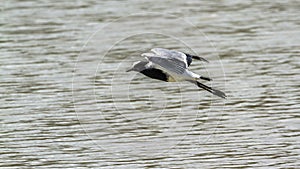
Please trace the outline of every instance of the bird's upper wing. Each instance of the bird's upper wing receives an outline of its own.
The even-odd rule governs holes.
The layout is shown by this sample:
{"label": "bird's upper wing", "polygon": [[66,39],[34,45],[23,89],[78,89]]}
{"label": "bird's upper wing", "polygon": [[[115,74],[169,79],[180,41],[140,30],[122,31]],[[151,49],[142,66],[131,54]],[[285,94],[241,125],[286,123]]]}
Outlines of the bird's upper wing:
{"label": "bird's upper wing", "polygon": [[161,57],[172,59],[175,59],[179,61],[177,62],[181,62],[185,64],[185,68],[189,67],[188,66],[187,60],[187,56],[184,53],[172,50],[170,50],[162,48],[154,48],[150,50],[152,51],[152,52]]}
{"label": "bird's upper wing", "polygon": [[153,53],[143,53],[142,56],[147,57],[145,58],[154,64],[157,65],[165,71],[170,74],[174,73],[181,74],[184,72],[187,67],[187,63],[179,59],[171,54],[166,53],[162,55],[158,55]]}

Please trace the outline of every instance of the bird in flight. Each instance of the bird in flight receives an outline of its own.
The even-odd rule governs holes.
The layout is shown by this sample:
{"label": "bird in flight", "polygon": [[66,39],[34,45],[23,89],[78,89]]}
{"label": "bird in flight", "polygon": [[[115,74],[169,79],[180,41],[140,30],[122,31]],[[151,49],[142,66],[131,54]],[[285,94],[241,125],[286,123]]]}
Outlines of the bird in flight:
{"label": "bird in flight", "polygon": [[192,62],[193,59],[200,60],[205,62],[209,62],[207,60],[201,57],[192,55],[185,53],[177,51],[160,48],[151,49],[151,53],[145,53],[141,54],[146,58],[147,61],[138,61],[132,64],[132,67],[126,72],[133,71],[139,72],[151,78],[167,82],[187,81],[195,84],[199,87],[213,94],[222,98],[226,98],[226,94],[220,90],[214,89],[199,82],[200,79],[208,81],[213,80],[208,77],[202,76],[195,73],[189,70],[188,68]]}

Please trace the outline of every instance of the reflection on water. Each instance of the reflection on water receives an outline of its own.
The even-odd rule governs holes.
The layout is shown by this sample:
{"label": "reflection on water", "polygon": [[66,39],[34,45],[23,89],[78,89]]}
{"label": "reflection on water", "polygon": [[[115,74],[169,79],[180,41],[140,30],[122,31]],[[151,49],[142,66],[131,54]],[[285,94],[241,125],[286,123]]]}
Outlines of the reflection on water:
{"label": "reflection on water", "polygon": [[[124,1],[120,2],[110,1],[91,1],[68,3],[57,2],[13,1],[4,3],[1,7],[0,33],[1,105],[1,167],[44,167],[145,168],[205,168],[238,167],[296,168],[299,164],[299,101],[300,89],[298,84],[300,67],[299,52],[299,3],[292,0],[283,2],[205,1],[191,1],[186,2],[178,1],[154,3]],[[217,98],[189,83],[166,83],[147,78],[140,74],[124,72],[135,61],[144,59],[139,55],[154,47],[161,47],[179,50],[200,55],[210,60],[209,64],[194,61],[191,66],[192,71],[214,78],[213,82],[207,84],[225,91],[229,97],[225,100]]]}

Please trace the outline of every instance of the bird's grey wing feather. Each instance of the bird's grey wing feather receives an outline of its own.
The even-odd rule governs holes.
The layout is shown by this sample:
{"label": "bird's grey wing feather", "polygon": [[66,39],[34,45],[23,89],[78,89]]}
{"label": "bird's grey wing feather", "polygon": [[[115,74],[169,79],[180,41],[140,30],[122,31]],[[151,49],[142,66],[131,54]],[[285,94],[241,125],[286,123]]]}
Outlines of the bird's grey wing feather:
{"label": "bird's grey wing feather", "polygon": [[160,48],[154,48],[150,50],[152,51],[152,52],[161,57],[166,58],[173,59],[177,59],[179,61],[184,63],[186,69],[188,67],[187,62],[187,57],[184,53],[176,51]]}
{"label": "bird's grey wing feather", "polygon": [[161,67],[166,71],[169,73],[174,73],[181,74],[185,72],[186,66],[184,62],[179,61],[176,59],[172,58],[168,58],[157,56],[146,56],[146,59],[155,64]]}
{"label": "bird's grey wing feather", "polygon": [[157,56],[153,53],[142,53],[141,56],[146,57],[152,57]]}

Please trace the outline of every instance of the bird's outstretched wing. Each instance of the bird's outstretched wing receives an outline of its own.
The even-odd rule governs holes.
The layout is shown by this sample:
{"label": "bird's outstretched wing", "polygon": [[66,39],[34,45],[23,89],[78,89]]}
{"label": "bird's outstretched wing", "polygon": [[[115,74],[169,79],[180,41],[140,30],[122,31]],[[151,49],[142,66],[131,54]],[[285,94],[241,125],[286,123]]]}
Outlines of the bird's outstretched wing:
{"label": "bird's outstretched wing", "polygon": [[142,56],[143,56],[149,61],[156,65],[158,65],[158,67],[171,74],[174,73],[180,74],[184,73],[184,72],[187,67],[187,66],[186,62],[182,61],[182,59],[176,57],[178,56],[173,56],[172,54],[164,53],[166,54],[159,55],[152,53],[143,53]]}
{"label": "bird's outstretched wing", "polygon": [[192,62],[193,58],[194,59],[202,61],[209,63],[209,61],[202,57],[197,56],[181,52],[172,50],[170,50],[162,48],[153,48],[151,51],[158,55],[163,56],[169,57],[173,57],[181,60],[187,63],[187,67],[189,67]]}
{"label": "bird's outstretched wing", "polygon": [[150,50],[157,55],[161,56],[162,57],[170,58],[179,60],[180,61],[185,63],[187,68],[188,66],[187,61],[187,57],[184,53],[172,50],[170,50],[162,48],[154,48]]}
{"label": "bird's outstretched wing", "polygon": [[192,55],[185,53],[188,57],[190,55],[192,59],[194,59],[198,60],[208,63],[210,62],[206,59],[202,57],[198,56]]}

